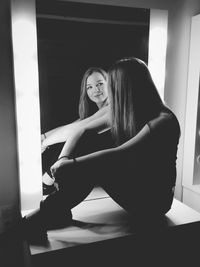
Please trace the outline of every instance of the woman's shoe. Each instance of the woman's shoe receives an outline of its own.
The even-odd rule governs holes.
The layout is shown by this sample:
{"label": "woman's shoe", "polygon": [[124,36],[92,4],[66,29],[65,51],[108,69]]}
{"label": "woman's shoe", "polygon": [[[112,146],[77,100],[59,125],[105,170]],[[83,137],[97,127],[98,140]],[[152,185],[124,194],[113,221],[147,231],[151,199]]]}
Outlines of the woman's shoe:
{"label": "woman's shoe", "polygon": [[[45,201],[41,201],[39,209],[35,210],[24,217],[22,220],[21,226],[23,238],[25,238],[29,243],[34,244],[39,244],[46,245],[48,244],[47,231],[50,230],[68,227],[72,224],[72,215],[71,210],[70,210],[66,212],[62,212],[58,209],[51,209],[53,208],[48,205],[47,206]],[[50,197],[53,195],[49,196]]]}
{"label": "woman's shoe", "polygon": [[43,224],[43,222],[41,218],[40,213],[36,211],[36,212],[30,215],[26,216],[22,218],[21,228],[22,232],[22,237],[26,240],[31,244],[36,245],[47,245],[48,243],[47,229],[46,228]]}

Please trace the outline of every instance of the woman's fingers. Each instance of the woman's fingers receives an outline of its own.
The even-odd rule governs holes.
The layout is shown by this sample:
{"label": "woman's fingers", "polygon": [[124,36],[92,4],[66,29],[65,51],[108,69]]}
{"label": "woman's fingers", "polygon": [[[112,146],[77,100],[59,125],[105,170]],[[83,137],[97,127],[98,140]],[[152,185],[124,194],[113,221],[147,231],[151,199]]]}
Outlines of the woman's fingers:
{"label": "woman's fingers", "polygon": [[67,165],[68,158],[67,160],[67,158],[64,158],[60,159],[53,164],[50,169],[51,171],[52,176],[55,177],[60,167],[64,166],[62,165]]}
{"label": "woman's fingers", "polygon": [[57,162],[53,164],[50,169],[53,179],[54,178],[56,173],[57,168],[56,164]]}

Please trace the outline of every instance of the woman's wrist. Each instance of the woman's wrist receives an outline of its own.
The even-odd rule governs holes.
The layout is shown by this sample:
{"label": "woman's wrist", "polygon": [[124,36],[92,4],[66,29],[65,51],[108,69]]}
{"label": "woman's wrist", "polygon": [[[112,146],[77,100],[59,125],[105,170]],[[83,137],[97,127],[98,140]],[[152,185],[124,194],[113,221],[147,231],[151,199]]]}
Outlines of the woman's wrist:
{"label": "woman's wrist", "polygon": [[67,159],[65,160],[69,160],[73,162],[73,164],[77,164],[77,162],[76,158],[71,158],[67,156],[63,156],[59,157],[57,161],[59,161],[62,160],[60,161]]}
{"label": "woman's wrist", "polygon": [[46,140],[46,135],[47,134],[43,133],[41,135],[41,142],[43,145],[45,138]]}
{"label": "woman's wrist", "polygon": [[76,158],[71,158],[73,159],[73,163],[76,164],[77,164],[77,162]]}
{"label": "woman's wrist", "polygon": [[71,159],[67,156],[60,156],[57,161],[58,161],[62,159],[69,159],[67,160]]}
{"label": "woman's wrist", "polygon": [[47,138],[46,133],[42,133],[42,141],[43,141]]}
{"label": "woman's wrist", "polygon": [[47,147],[48,147],[47,139],[47,135],[48,134],[44,133],[42,135],[42,146]]}

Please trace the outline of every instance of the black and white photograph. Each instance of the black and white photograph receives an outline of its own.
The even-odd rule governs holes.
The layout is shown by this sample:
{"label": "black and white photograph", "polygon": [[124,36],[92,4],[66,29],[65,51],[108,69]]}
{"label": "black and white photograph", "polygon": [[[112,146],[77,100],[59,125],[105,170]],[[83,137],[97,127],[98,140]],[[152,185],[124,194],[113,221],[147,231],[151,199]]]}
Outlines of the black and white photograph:
{"label": "black and white photograph", "polygon": [[0,119],[1,123],[0,142],[0,267],[7,267],[47,267],[82,266],[92,267],[105,266],[197,266],[199,260],[198,249],[200,226],[200,36],[200,0],[194,0],[1,0],[0,5]]}

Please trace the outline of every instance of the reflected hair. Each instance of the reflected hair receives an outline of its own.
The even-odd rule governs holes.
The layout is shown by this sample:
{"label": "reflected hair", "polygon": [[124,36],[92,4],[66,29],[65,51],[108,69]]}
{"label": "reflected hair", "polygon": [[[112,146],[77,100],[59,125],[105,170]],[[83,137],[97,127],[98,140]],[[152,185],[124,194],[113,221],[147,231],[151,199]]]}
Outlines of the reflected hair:
{"label": "reflected hair", "polygon": [[120,145],[136,135],[147,122],[156,117],[165,105],[162,100],[153,81],[147,65],[140,59],[132,57],[124,58],[116,62],[108,71],[108,91],[111,110],[111,129],[116,145]]}
{"label": "reflected hair", "polygon": [[91,68],[87,69],[83,76],[81,84],[81,89],[79,103],[79,117],[81,120],[86,118],[90,116],[94,113],[94,106],[97,111],[96,105],[89,99],[89,98],[87,94],[87,81],[88,77],[94,73],[100,73],[107,82],[107,75],[106,71],[99,67],[89,67]]}

